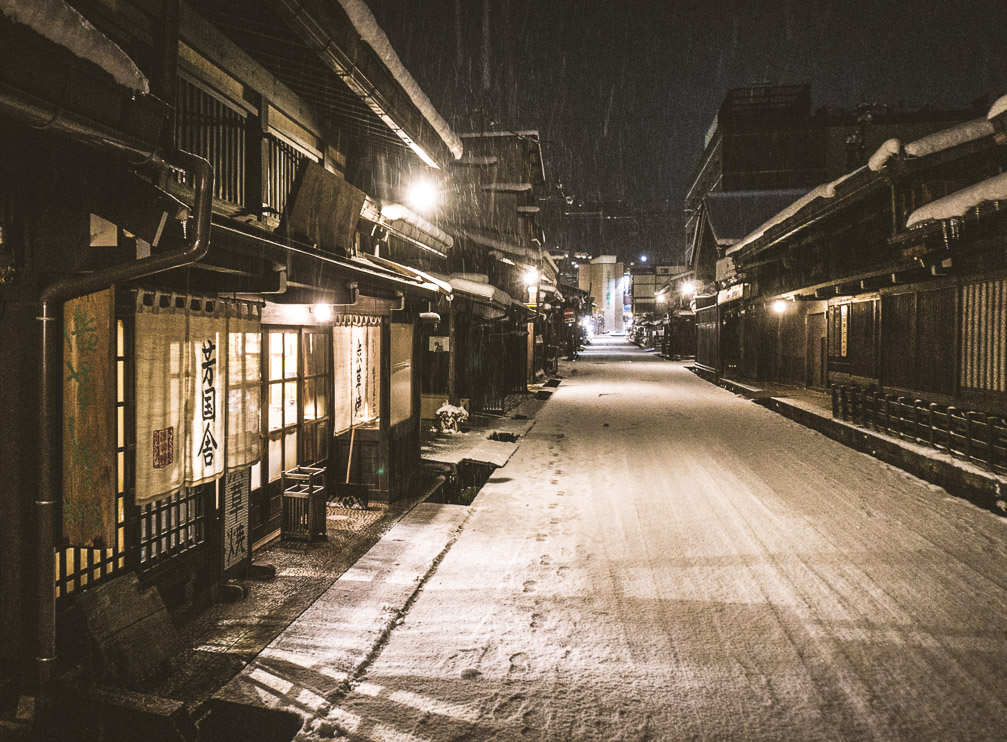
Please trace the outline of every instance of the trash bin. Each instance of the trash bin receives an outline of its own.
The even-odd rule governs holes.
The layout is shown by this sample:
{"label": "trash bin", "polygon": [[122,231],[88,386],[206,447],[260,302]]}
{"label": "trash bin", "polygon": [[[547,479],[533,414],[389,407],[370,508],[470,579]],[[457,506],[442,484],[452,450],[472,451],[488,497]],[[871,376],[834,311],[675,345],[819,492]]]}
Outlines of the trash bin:
{"label": "trash bin", "polygon": [[308,541],[326,539],[326,506],[325,467],[297,467],[282,473],[282,507],[281,534],[282,538],[300,539]]}

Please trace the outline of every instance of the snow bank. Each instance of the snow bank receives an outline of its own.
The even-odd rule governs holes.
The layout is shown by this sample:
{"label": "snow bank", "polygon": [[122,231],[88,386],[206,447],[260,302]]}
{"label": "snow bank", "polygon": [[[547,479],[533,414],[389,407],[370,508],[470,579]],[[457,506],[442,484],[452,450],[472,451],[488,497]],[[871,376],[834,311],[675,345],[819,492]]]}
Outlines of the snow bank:
{"label": "snow bank", "polygon": [[118,84],[145,94],[149,92],[149,82],[125,52],[99,31],[74,9],[61,0],[0,0],[0,11],[14,22],[24,24],[43,37],[66,48],[79,57],[95,64],[110,74]]}
{"label": "snow bank", "polygon": [[337,0],[363,40],[376,52],[416,106],[448,147],[456,160],[463,156],[463,144],[434,106],[402,63],[385,34],[378,24],[372,13],[363,0]]}
{"label": "snow bank", "polygon": [[905,153],[912,157],[922,157],[994,134],[992,124],[985,118],[965,122],[957,126],[936,132],[909,143],[905,147]]}
{"label": "snow bank", "polygon": [[880,172],[890,159],[900,154],[902,150],[902,142],[897,138],[890,138],[881,145],[870,158],[868,164],[868,168],[873,172]]}
{"label": "snow bank", "polygon": [[936,200],[913,211],[907,220],[907,228],[915,226],[930,220],[946,219],[963,216],[971,209],[989,201],[1007,201],[1007,173],[1003,173]]}

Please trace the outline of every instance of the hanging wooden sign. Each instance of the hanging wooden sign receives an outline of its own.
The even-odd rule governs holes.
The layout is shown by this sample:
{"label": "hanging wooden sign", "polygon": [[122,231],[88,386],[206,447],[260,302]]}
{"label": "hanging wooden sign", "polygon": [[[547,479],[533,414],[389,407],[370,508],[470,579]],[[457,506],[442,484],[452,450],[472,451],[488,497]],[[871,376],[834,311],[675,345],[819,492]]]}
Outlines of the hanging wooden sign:
{"label": "hanging wooden sign", "polygon": [[109,289],[68,301],[64,304],[63,330],[63,494],[62,499],[63,533],[71,545],[110,548],[116,537],[116,505],[114,473],[116,431],[114,419],[115,402],[114,321],[114,290]]}

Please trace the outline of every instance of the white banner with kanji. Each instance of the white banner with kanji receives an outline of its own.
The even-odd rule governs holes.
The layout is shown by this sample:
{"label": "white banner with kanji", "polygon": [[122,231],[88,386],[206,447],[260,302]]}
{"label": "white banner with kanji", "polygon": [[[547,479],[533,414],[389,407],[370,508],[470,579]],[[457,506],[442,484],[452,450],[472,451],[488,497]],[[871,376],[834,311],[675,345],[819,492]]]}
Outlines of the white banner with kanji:
{"label": "white banner with kanji", "polygon": [[136,372],[136,504],[142,504],[173,495],[183,489],[220,479],[227,466],[240,469],[260,458],[260,334],[258,316],[233,304],[213,299],[178,298],[139,291],[135,321]]}

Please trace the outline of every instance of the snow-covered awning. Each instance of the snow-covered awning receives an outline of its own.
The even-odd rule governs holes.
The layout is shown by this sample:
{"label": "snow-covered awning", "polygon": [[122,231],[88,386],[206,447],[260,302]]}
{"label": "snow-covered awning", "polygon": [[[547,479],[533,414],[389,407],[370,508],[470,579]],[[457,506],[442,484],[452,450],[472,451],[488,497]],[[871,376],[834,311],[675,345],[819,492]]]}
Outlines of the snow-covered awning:
{"label": "snow-covered awning", "polygon": [[111,75],[120,85],[145,94],[149,92],[149,82],[129,56],[118,46],[98,30],[77,11],[62,0],[0,0],[0,11],[12,21],[26,25],[38,34],[67,49],[77,56],[96,65]]}
{"label": "snow-covered awning", "polygon": [[478,281],[455,274],[448,275],[440,274],[430,274],[433,276],[449,283],[454,292],[472,299],[486,303],[494,304],[503,308],[509,307],[512,302],[510,295],[491,284]]}
{"label": "snow-covered awning", "polygon": [[907,229],[928,221],[947,219],[964,216],[968,211],[984,203],[996,201],[1007,201],[1007,173],[1002,173],[933,201],[913,211],[907,219]]}

